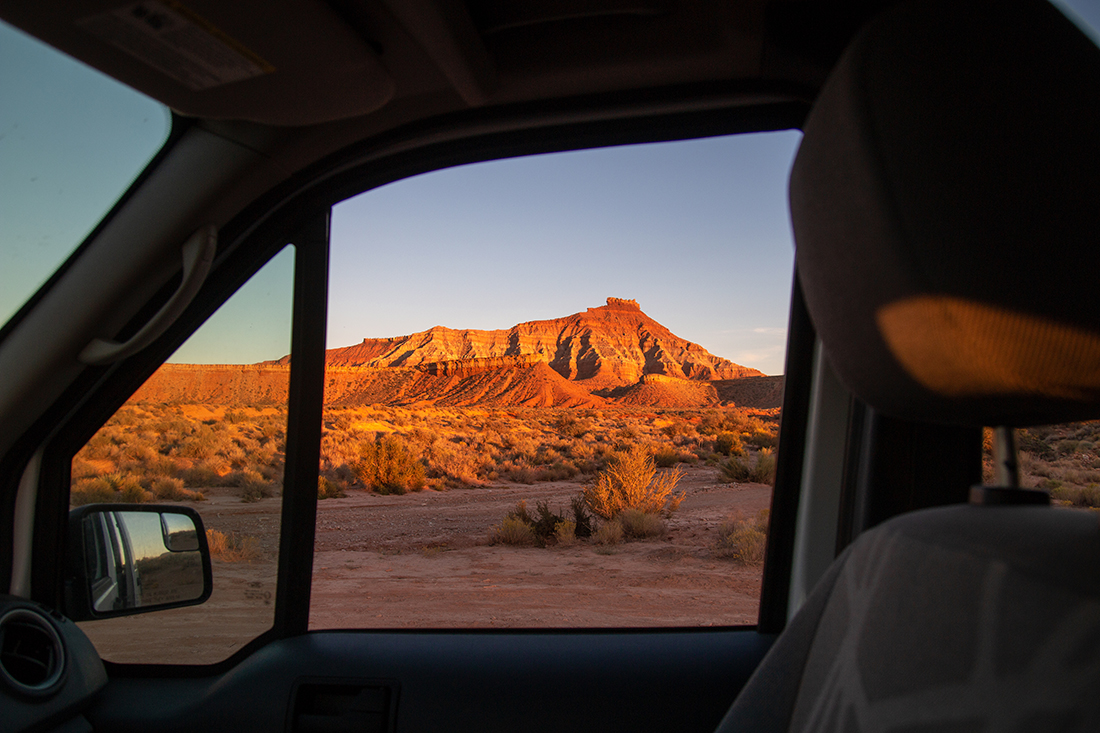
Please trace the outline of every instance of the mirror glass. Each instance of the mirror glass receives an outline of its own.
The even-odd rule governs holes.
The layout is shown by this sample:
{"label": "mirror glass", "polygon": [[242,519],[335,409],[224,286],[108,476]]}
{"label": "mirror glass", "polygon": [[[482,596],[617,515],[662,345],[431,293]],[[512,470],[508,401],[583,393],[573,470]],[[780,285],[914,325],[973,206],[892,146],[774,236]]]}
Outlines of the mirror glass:
{"label": "mirror glass", "polygon": [[172,604],[199,599],[204,593],[203,565],[195,523],[188,515],[180,513],[118,510],[104,510],[89,513],[82,519],[89,593],[94,611],[99,613]]}

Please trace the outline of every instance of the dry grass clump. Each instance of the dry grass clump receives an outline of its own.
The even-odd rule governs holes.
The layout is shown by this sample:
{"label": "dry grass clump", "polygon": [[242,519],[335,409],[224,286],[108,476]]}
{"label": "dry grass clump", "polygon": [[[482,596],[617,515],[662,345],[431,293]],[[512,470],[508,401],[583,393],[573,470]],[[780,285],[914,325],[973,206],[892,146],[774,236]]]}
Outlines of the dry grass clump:
{"label": "dry grass clump", "polygon": [[536,537],[531,525],[518,517],[510,515],[502,520],[501,524],[493,528],[490,533],[490,544],[503,544],[517,546],[528,546],[536,544]]}
{"label": "dry grass clump", "polygon": [[680,460],[680,453],[674,446],[664,445],[657,448],[653,455],[653,460],[656,466],[662,468],[667,468],[675,466]]}
{"label": "dry grass clump", "polygon": [[622,524],[616,520],[603,523],[592,536],[592,543],[598,545],[616,545],[623,541],[625,533]]}
{"label": "dry grass clump", "polygon": [[595,481],[583,490],[585,501],[591,511],[598,516],[609,521],[626,509],[633,509],[652,514],[675,511],[685,494],[674,495],[673,492],[682,474],[678,469],[658,474],[653,459],[643,446],[635,446],[613,457],[604,470],[598,474]]}
{"label": "dry grass clump", "polygon": [[756,454],[754,459],[750,462],[748,457],[741,457],[734,455],[719,464],[721,476],[729,483],[744,483],[748,482],[774,485],[775,464],[775,458],[770,449],[762,448]]}
{"label": "dry grass clump", "polygon": [[667,531],[667,524],[660,515],[645,512],[632,508],[626,508],[614,520],[621,526],[624,537],[632,539],[643,539],[663,536]]}
{"label": "dry grass clump", "polygon": [[744,450],[742,441],[739,435],[728,431],[719,432],[715,437],[715,452],[722,455],[729,456],[740,456],[744,454]]}
{"label": "dry grass clump", "polygon": [[142,503],[154,500],[154,494],[144,488],[136,477],[129,474],[116,472],[78,481],[71,486],[70,495],[70,505],[77,506],[93,503]]}
{"label": "dry grass clump", "polygon": [[322,475],[318,475],[318,500],[333,498],[342,498],[347,496],[346,492],[341,484]]}
{"label": "dry grass clump", "polygon": [[[490,541],[494,544],[533,544],[543,547],[553,544],[564,545],[571,545],[579,538],[592,537],[594,521],[582,499],[578,495],[571,503],[570,509],[566,511],[552,511],[547,502],[542,501],[536,502],[535,512],[530,511],[526,502],[521,500],[512,511],[507,514],[502,524],[493,528],[490,533]],[[528,542],[528,533],[518,529],[516,522],[522,524],[531,534]]]}
{"label": "dry grass clump", "polygon": [[278,495],[277,487],[259,472],[251,469],[246,469],[238,471],[234,471],[225,477],[225,483],[240,488],[239,496],[242,502],[254,502],[264,498],[269,498]]}
{"label": "dry grass clump", "polygon": [[407,492],[420,490],[425,487],[425,466],[412,452],[401,437],[386,435],[376,441],[362,446],[360,459],[352,467],[356,476],[367,488],[382,494],[403,494]]}
{"label": "dry grass clump", "polygon": [[260,549],[258,539],[252,536],[242,536],[232,532],[226,533],[213,529],[206,529],[208,547],[213,558],[226,562],[246,562],[250,563],[260,557]]}
{"label": "dry grass clump", "polygon": [[744,565],[759,565],[763,563],[766,547],[769,510],[763,509],[753,519],[741,515],[733,517],[718,528],[717,537],[711,545],[712,554],[717,557],[730,559]]}
{"label": "dry grass clump", "polygon": [[[179,405],[144,405],[124,405],[88,442],[73,459],[71,500],[75,503],[94,501],[195,501],[204,499],[202,489],[241,484],[240,475],[261,475],[268,485],[281,480],[285,414],[269,414],[250,408],[228,410],[220,417],[219,409],[206,406],[189,414]],[[275,489],[259,488],[259,493],[267,494]],[[128,477],[120,483],[116,476]],[[248,493],[257,493],[254,485]]]}
{"label": "dry grass clump", "polygon": [[1051,498],[1058,502],[1080,508],[1100,508],[1100,487],[1096,483],[1085,486],[1067,486],[1059,484],[1050,487]]}
{"label": "dry grass clump", "polygon": [[150,489],[158,501],[204,501],[205,497],[202,492],[186,489],[182,479],[172,477],[158,478],[151,482]]}

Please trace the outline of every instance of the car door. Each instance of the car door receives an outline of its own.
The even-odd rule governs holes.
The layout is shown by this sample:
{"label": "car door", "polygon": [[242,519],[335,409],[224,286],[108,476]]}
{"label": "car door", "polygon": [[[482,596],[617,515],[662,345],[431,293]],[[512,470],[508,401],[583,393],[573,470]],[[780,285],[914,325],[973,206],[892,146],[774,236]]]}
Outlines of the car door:
{"label": "car door", "polygon": [[[796,498],[789,489],[799,462],[780,454],[760,628],[443,630],[413,631],[361,630],[309,631],[324,367],[324,328],[330,200],[414,169],[427,169],[474,148],[482,156],[496,149],[477,138],[426,152],[416,164],[373,161],[359,170],[354,184],[342,179],[304,187],[304,194],[221,229],[222,249],[203,291],[163,337],[82,394],[80,403],[58,403],[65,414],[45,440],[36,514],[32,595],[43,604],[60,607],[62,582],[57,547],[73,481],[73,458],[102,425],[223,301],[290,242],[293,249],[293,327],[286,392],[287,416],[277,571],[270,628],[239,643],[237,652],[205,665],[164,664],[162,651],[182,642],[155,633],[155,625],[133,627],[130,635],[148,633],[146,663],[107,661],[108,685],[86,716],[97,727],[116,729],[270,728],[285,724],[306,731],[318,725],[355,726],[368,721],[379,729],[482,728],[523,724],[537,729],[666,726],[703,730],[714,726],[784,621],[787,569],[794,526],[786,519]],[[796,300],[788,367],[788,395],[804,391],[810,366],[803,361],[813,339]],[[530,137],[531,150],[624,140],[572,130],[548,146],[544,135]],[[785,407],[781,445],[797,445],[802,395]],[[654,120],[636,140],[667,133],[669,120]],[[186,635],[202,636],[203,628],[189,628]]]}

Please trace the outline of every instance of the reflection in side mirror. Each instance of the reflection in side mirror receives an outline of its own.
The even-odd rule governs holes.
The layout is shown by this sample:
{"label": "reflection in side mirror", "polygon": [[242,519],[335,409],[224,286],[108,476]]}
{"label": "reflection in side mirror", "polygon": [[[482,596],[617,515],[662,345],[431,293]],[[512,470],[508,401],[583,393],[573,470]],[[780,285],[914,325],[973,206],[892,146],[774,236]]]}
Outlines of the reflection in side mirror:
{"label": "reflection in side mirror", "polygon": [[212,585],[209,553],[201,520],[193,509],[180,507],[117,505],[119,504],[81,506],[70,513],[69,573],[66,603],[68,615],[76,620],[122,615],[202,603],[209,597]]}
{"label": "reflection in side mirror", "polygon": [[194,523],[189,516],[165,512],[160,515],[163,538],[166,549],[171,552],[182,552],[199,550],[198,534]]}

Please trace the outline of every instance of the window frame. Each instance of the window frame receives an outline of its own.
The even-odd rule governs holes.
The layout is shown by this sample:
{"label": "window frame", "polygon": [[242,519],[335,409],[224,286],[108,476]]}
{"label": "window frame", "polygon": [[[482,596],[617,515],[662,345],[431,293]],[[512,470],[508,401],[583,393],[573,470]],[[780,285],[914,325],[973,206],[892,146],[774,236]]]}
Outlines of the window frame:
{"label": "window frame", "polygon": [[[151,347],[113,366],[87,369],[28,434],[28,445],[45,445],[36,510],[32,574],[32,598],[56,606],[63,592],[60,569],[50,562],[51,549],[63,546],[72,455],[185,340],[258,269],[288,242],[296,245],[291,382],[276,608],[273,627],[219,664],[198,666],[106,664],[111,675],[204,676],[229,669],[270,641],[307,633],[316,509],[316,479],[321,437],[327,292],[328,224],[333,204],[402,178],[457,165],[535,154],[800,128],[809,104],[795,100],[746,105],[742,97],[722,97],[723,103],[704,104],[689,93],[682,111],[652,102],[619,108],[599,100],[591,110],[571,104],[558,110],[524,107],[490,115],[461,114],[421,123],[353,145],[315,164],[260,197],[221,229],[218,255],[207,283],[181,318]],[[787,386],[780,429],[777,475],[758,626],[747,630],[771,635],[784,627],[805,418],[806,365],[799,362],[815,340],[794,278],[787,352]],[[136,330],[175,289],[170,281],[133,320],[127,330]],[[665,629],[632,629],[626,633],[669,632]],[[169,145],[139,179],[143,180]]]}

